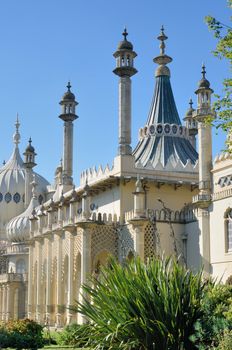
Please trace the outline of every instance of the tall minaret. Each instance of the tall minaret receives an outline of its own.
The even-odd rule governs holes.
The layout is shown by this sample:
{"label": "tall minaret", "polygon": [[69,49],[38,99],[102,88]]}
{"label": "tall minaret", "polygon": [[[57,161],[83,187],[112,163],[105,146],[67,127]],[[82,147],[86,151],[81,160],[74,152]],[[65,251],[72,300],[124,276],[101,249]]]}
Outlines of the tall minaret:
{"label": "tall minaret", "polygon": [[197,108],[193,115],[194,119],[196,119],[198,126],[199,150],[199,185],[200,195],[210,194],[211,186],[212,155],[212,138],[211,127],[209,119],[215,118],[215,113],[211,107],[211,95],[213,91],[210,87],[210,83],[205,77],[206,72],[204,64],[202,67],[202,78],[199,82],[199,87],[195,92],[198,97]]}
{"label": "tall minaret", "polygon": [[32,176],[33,172],[32,170],[36,165],[35,160],[35,156],[37,155],[33,146],[32,145],[32,141],[30,137],[29,142],[29,143],[25,150],[25,151],[23,154],[25,158],[24,159],[24,164],[26,169],[25,180],[25,208],[27,208],[30,202],[32,194],[31,188],[32,184]]}
{"label": "tall minaret", "polygon": [[127,39],[128,34],[126,28],[122,34],[124,36],[124,40],[119,43],[117,51],[113,54],[116,59],[116,68],[112,71],[120,77],[119,82],[119,140],[118,155],[132,155],[131,138],[131,81],[130,77],[136,74],[137,72],[133,65],[133,61],[137,54],[133,50],[133,46]]}
{"label": "tall minaret", "polygon": [[67,87],[68,91],[64,94],[60,104],[62,107],[62,113],[59,117],[64,121],[64,125],[63,148],[63,185],[73,185],[73,180],[72,176],[73,174],[73,121],[79,117],[75,113],[75,107],[79,104],[75,100],[75,95],[71,91],[71,86],[69,81]]}

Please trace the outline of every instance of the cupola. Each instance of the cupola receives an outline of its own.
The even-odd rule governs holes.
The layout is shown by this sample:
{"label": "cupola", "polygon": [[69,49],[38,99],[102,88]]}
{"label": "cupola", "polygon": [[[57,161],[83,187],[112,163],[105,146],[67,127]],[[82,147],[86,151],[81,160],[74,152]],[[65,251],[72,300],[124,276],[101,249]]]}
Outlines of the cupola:
{"label": "cupola", "polygon": [[24,163],[26,167],[31,169],[35,166],[36,166],[35,160],[35,156],[37,155],[33,146],[32,147],[32,143],[31,136],[28,142],[28,146],[26,148],[24,153],[22,154],[25,156],[24,161]]}
{"label": "cupola", "polygon": [[197,94],[198,98],[198,103],[197,107],[201,109],[204,108],[210,108],[211,102],[211,96],[213,92],[213,91],[210,87],[210,83],[205,77],[206,73],[205,66],[203,63],[202,68],[202,78],[199,82],[198,84],[199,86],[197,90],[194,92]]}
{"label": "cupola", "polygon": [[67,92],[63,95],[62,99],[60,102],[60,104],[62,107],[61,115],[58,117],[65,121],[72,121],[78,118],[78,117],[75,113],[75,108],[78,104],[79,103],[75,100],[75,96],[71,91],[71,85],[69,81],[67,87]]}
{"label": "cupola", "polygon": [[128,76],[130,77],[137,73],[137,71],[134,67],[134,59],[137,55],[135,51],[133,51],[133,45],[127,39],[128,34],[126,28],[125,28],[123,33],[122,34],[124,38],[123,41],[120,41],[117,50],[113,55],[116,59],[116,67],[113,71],[115,74],[121,77],[124,76]]}

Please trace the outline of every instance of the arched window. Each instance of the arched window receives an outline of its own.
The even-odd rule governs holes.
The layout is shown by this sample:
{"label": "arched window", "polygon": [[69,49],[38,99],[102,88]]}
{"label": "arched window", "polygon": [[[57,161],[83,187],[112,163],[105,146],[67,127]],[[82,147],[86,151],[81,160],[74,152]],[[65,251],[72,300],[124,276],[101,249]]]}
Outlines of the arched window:
{"label": "arched window", "polygon": [[228,252],[232,252],[232,209],[230,208],[226,211],[225,218],[225,231],[226,251]]}
{"label": "arched window", "polygon": [[16,273],[25,273],[26,271],[26,267],[25,260],[21,259],[19,259],[16,264]]}

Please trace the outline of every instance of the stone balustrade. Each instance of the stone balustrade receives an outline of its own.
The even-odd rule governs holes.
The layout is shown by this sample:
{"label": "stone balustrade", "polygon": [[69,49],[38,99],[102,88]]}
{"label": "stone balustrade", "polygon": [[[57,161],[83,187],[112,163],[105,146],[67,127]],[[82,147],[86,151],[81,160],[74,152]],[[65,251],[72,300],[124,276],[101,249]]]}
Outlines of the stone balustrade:
{"label": "stone balustrade", "polygon": [[27,273],[19,274],[21,273],[6,273],[4,274],[0,274],[0,283],[17,282],[26,282],[28,279]]}
{"label": "stone balustrade", "polygon": [[[156,221],[157,222],[165,222],[182,223],[186,223],[196,221],[196,217],[193,209],[189,208],[190,209],[185,209],[178,211],[171,211],[173,210],[168,211],[163,209],[160,210],[156,209],[147,209],[145,213],[145,218]],[[136,218],[135,214],[133,210],[130,211],[125,213],[125,221],[127,222]]]}

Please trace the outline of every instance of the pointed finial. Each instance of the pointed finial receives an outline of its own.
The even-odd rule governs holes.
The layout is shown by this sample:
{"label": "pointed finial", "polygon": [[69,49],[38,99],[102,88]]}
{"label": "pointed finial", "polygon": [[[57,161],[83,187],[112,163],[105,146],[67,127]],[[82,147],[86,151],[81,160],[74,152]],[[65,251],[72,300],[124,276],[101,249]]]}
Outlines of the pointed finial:
{"label": "pointed finial", "polygon": [[125,27],[123,32],[122,35],[124,36],[124,40],[127,41],[127,37],[128,33],[126,27]]}
{"label": "pointed finial", "polygon": [[63,160],[61,156],[60,163],[61,168],[63,165]]}
{"label": "pointed finial", "polygon": [[69,80],[67,86],[68,92],[72,91],[69,89],[71,89],[71,85]]}
{"label": "pointed finial", "polygon": [[206,70],[205,69],[205,65],[206,64],[202,63],[202,73],[201,71],[202,75],[202,78],[205,79]]}
{"label": "pointed finial", "polygon": [[4,161],[3,159],[3,165],[7,164],[6,163],[5,159]]}
{"label": "pointed finial", "polygon": [[31,146],[32,141],[31,136],[28,141],[29,145]]}
{"label": "pointed finial", "polygon": [[17,115],[15,125],[16,130],[13,136],[13,141],[15,144],[17,148],[20,141],[20,137],[19,128],[20,124],[19,121],[18,112]]}
{"label": "pointed finial", "polygon": [[193,104],[192,98],[190,98],[189,103],[190,109],[194,109],[192,108]]}
{"label": "pointed finial", "polygon": [[164,41],[168,39],[169,38],[165,35],[164,30],[164,26],[162,25],[160,34],[159,35],[157,38],[161,41],[160,46],[160,54],[163,55],[165,54],[165,45]]}

